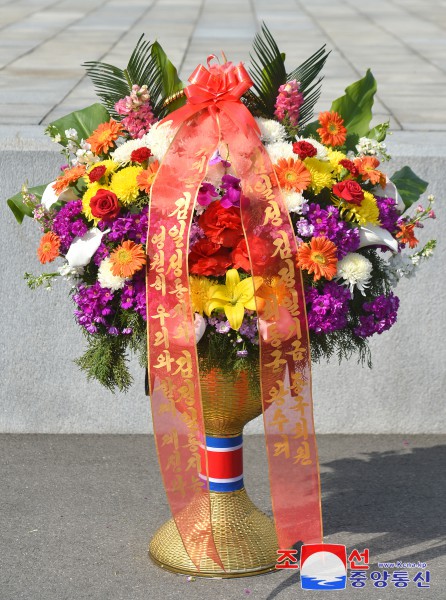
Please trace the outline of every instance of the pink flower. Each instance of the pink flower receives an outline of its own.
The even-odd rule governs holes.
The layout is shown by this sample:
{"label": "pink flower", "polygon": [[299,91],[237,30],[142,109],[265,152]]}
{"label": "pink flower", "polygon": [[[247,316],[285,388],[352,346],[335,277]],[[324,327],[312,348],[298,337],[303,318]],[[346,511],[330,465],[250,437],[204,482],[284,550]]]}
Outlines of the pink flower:
{"label": "pink flower", "polygon": [[303,104],[304,98],[302,94],[299,90],[300,83],[295,80],[293,80],[279,87],[279,93],[276,100],[275,107],[275,115],[279,121],[283,121],[287,116],[292,126],[296,126],[298,122],[300,108]]}

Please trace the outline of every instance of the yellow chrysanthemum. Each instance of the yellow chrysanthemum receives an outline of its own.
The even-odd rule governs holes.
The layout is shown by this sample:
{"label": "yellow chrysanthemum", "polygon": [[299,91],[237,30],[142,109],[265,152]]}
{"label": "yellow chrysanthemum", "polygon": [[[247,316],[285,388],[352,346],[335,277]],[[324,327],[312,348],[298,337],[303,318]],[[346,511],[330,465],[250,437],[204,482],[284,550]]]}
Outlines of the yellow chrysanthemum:
{"label": "yellow chrysanthemum", "polygon": [[190,281],[191,301],[193,311],[202,314],[205,312],[207,305],[209,301],[209,291],[213,284],[211,280],[206,277],[191,276],[189,280]]}
{"label": "yellow chrysanthemum", "polygon": [[309,188],[316,194],[320,193],[325,188],[331,189],[334,183],[333,174],[333,167],[329,161],[321,161],[314,157],[304,159],[304,164],[310,172],[312,180]]}
{"label": "yellow chrysanthemum", "polygon": [[113,174],[111,181],[110,188],[124,205],[132,204],[138,197],[140,192],[137,180],[138,176],[143,170],[143,166],[129,166]]}
{"label": "yellow chrysanthemum", "polygon": [[110,189],[107,185],[102,185],[98,182],[88,184],[87,189],[84,194],[82,200],[83,212],[87,219],[93,221],[96,226],[100,219],[93,216],[90,206],[90,200],[95,196],[99,189]]}
{"label": "yellow chrysanthemum", "polygon": [[359,206],[338,199],[332,196],[332,200],[335,205],[339,207],[341,216],[345,219],[352,221],[354,221],[360,225],[365,225],[366,223],[374,225],[380,225],[379,216],[379,210],[375,198],[370,192],[364,191],[364,198]]}
{"label": "yellow chrysanthemum", "polygon": [[332,167],[333,171],[335,175],[339,175],[344,167],[339,164],[340,161],[346,159],[346,155],[340,151],[329,148],[327,148],[327,153],[329,161]]}

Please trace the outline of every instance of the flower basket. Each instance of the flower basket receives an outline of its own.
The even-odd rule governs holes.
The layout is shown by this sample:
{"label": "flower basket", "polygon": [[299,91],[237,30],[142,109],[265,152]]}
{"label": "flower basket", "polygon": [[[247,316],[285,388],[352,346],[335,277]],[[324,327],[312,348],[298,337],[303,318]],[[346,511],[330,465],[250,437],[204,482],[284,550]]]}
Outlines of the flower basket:
{"label": "flower basket", "polygon": [[[318,462],[312,410],[310,352],[313,362],[337,354],[341,360],[357,352],[360,362],[370,362],[368,339],[389,329],[396,322],[399,300],[392,291],[402,276],[409,276],[434,251],[434,239],[418,249],[417,228],[434,216],[433,198],[411,210],[428,186],[406,166],[388,179],[379,165],[389,157],[384,141],[389,123],[371,125],[375,81],[370,71],[313,121],[313,110],[320,94],[320,74],[328,55],[324,46],[290,73],[269,30],[264,25],[254,41],[251,70],[212,55],[192,73],[185,87],[159,44],[140,39],[125,70],[98,62],[86,64],[101,102],[52,122],[46,132],[61,146],[66,162],[60,175],[48,185],[23,190],[7,202],[19,222],[31,216],[44,232],[36,254],[43,265],[63,258],[57,271],[34,276],[25,274],[30,287],[49,286],[58,275],[71,280],[75,318],[86,334],[88,349],[77,365],[108,388],[126,390],[132,382],[126,364],[128,352],[136,353],[148,371],[157,454],[173,518],[156,533],[150,546],[150,556],[163,567],[183,573],[225,577],[249,575],[274,569],[276,549],[323,541]],[[243,486],[242,431],[245,423],[263,413],[274,521],[262,514],[250,501]]]}

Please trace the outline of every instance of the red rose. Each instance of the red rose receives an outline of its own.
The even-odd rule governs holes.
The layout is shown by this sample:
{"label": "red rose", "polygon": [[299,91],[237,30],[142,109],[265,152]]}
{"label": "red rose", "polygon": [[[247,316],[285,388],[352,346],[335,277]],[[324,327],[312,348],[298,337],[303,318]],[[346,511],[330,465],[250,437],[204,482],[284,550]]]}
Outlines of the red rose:
{"label": "red rose", "polygon": [[337,183],[332,189],[333,193],[337,196],[341,198],[350,203],[360,206],[364,197],[364,192],[360,185],[356,181],[352,180],[348,180]]}
{"label": "red rose", "polygon": [[88,174],[90,182],[96,182],[100,180],[105,173],[106,172],[106,168],[103,164],[99,166],[95,167],[91,170],[89,174]]}
{"label": "red rose", "polygon": [[216,201],[211,203],[197,221],[208,239],[215,243],[228,248],[234,248],[243,236],[240,213],[240,209],[235,207],[223,208],[220,201]]}
{"label": "red rose", "polygon": [[192,247],[189,256],[189,271],[193,274],[207,276],[211,275],[216,276],[220,276],[225,274],[227,269],[232,266],[230,251],[207,239],[199,239]]}
{"label": "red rose", "polygon": [[120,207],[117,196],[109,190],[101,189],[90,199],[90,207],[92,215],[97,218],[103,220],[111,220],[117,217],[120,211]]}
{"label": "red rose", "polygon": [[[250,243],[250,247],[251,259],[254,264],[260,267],[265,267],[274,252],[274,248],[270,241],[254,236],[253,236]],[[251,272],[246,240],[243,237],[239,242],[235,249],[232,251],[231,256],[234,264],[233,268],[238,269],[242,269],[249,273]]]}
{"label": "red rose", "polygon": [[298,142],[293,142],[293,152],[298,155],[300,160],[303,160],[308,157],[313,157],[317,155],[317,149],[311,143],[304,141]]}
{"label": "red rose", "polygon": [[135,150],[131,153],[131,157],[130,157],[132,162],[142,163],[147,160],[151,155],[152,157],[152,153],[150,149],[146,147],[142,147]]}

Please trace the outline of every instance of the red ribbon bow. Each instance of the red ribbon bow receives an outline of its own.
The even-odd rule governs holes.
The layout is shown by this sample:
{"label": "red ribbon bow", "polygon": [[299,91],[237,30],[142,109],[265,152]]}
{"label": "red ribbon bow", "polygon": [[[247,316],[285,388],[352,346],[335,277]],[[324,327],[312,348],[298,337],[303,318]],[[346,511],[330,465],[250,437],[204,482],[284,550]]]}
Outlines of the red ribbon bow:
{"label": "red ribbon bow", "polygon": [[190,85],[184,89],[187,100],[187,104],[168,116],[165,120],[173,120],[173,126],[179,125],[203,109],[208,109],[210,114],[216,119],[219,111],[224,111],[232,121],[246,133],[249,127],[260,133],[257,123],[248,109],[242,103],[240,99],[247,90],[252,86],[253,82],[242,63],[236,66],[231,62],[226,62],[222,65],[218,64],[214,65],[210,64],[215,55],[210,55],[207,60],[208,69],[200,63],[189,78]]}

